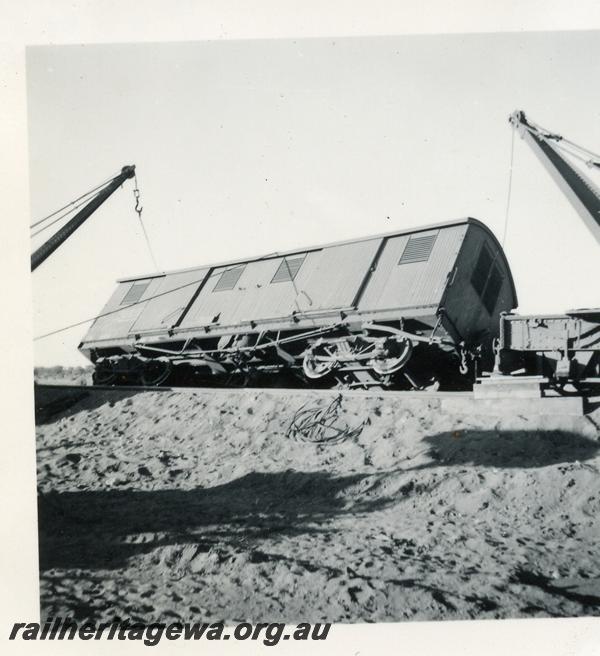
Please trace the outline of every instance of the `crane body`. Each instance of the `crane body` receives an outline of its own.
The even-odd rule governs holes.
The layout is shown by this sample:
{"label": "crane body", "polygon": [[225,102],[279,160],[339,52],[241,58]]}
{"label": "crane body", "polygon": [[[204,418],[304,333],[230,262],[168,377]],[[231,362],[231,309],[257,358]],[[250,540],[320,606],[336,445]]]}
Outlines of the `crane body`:
{"label": "crane body", "polygon": [[97,209],[122,185],[125,180],[132,178],[135,174],[135,165],[129,165],[123,167],[120,174],[115,177],[109,184],[96,195],[70,220],[31,255],[31,271],[33,271],[39,266],[71,236],[93,213]]}
{"label": "crane body", "polygon": [[[568,385],[581,389],[600,384],[600,308],[567,311],[565,314],[537,315],[503,314],[500,318],[500,332],[494,374],[534,375],[531,388],[534,395],[542,395],[542,384],[548,384],[562,391]],[[569,145],[563,149],[582,160],[591,168],[600,168],[600,159],[589,151],[541,128],[528,120],[523,111],[515,111],[508,120],[529,145],[575,208],[596,240],[600,245],[600,189],[582,173],[574,168],[559,152],[562,148],[561,141]],[[494,375],[489,380],[493,383]]]}
{"label": "crane body", "polygon": [[[559,143],[564,139],[560,136],[546,132],[528,121],[523,111],[515,111],[508,120],[529,145],[560,188],[570,201],[596,240],[600,245],[600,189],[586,176],[581,172],[575,169],[561,154],[552,142]],[[589,167],[600,169],[600,162],[589,158],[586,162]]]}

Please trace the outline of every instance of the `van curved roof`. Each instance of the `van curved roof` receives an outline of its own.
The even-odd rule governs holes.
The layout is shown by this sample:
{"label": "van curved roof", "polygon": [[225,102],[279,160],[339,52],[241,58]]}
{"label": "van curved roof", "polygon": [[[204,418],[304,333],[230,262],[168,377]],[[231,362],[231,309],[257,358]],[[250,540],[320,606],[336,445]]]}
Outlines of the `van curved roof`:
{"label": "van curved roof", "polygon": [[161,277],[170,274],[183,273],[197,270],[252,262],[293,255],[335,246],[397,236],[447,228],[459,225],[470,224],[476,226],[486,232],[496,248],[503,262],[505,270],[507,271],[516,308],[518,301],[514,281],[510,267],[502,246],[490,228],[480,220],[471,217],[467,217],[408,229],[398,230],[339,241],[300,247],[290,250],[229,260],[149,274],[130,276],[118,279],[118,283]]}

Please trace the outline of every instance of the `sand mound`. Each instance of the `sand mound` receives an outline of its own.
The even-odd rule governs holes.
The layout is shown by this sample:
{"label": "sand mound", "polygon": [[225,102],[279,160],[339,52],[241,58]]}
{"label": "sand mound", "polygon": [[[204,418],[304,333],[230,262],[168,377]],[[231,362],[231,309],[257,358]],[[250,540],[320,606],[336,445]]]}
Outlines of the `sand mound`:
{"label": "sand mound", "polygon": [[600,410],[585,417],[451,415],[443,412],[438,399],[344,397],[337,408],[333,428],[346,430],[337,443],[312,444],[289,434],[290,424],[299,411],[325,410],[336,396],[246,390],[234,393],[108,391],[58,405],[38,425],[38,467],[43,615],[66,615],[105,620],[118,616],[143,620],[366,621],[555,616],[597,614],[600,607],[600,555],[596,547],[600,498]]}

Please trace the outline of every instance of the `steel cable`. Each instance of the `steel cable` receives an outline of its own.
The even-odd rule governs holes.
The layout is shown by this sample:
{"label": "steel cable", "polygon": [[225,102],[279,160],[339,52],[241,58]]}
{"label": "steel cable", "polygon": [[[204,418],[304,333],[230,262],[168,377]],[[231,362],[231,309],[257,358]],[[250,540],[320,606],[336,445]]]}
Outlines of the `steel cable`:
{"label": "steel cable", "polygon": [[600,156],[587,148],[583,147],[564,137],[548,130],[528,119],[525,127],[533,128],[537,132],[539,136],[545,139],[549,139],[554,141],[557,143],[566,143],[582,152],[583,152],[591,156],[592,158],[600,161]]}
{"label": "steel cable", "polygon": [[286,437],[310,443],[333,445],[358,436],[368,422],[368,418],[352,429],[340,416],[342,397],[341,393],[325,407],[319,405],[310,407],[306,403],[295,413],[286,433]]}
{"label": "steel cable", "polygon": [[203,278],[184,284],[180,286],[137,301],[94,316],[90,318],[83,320],[74,323],[56,330],[34,337],[34,341],[40,340],[45,338],[85,324],[96,320],[100,318],[121,312],[132,307],[174,292],[189,286],[199,284],[204,280],[204,276]]}
{"label": "steel cable", "polygon": [[32,239],[52,226],[63,219],[71,214],[78,209],[83,205],[87,204],[89,199],[87,197],[79,203],[75,205],[69,210],[52,221],[39,229],[35,232],[30,235],[30,239]]}
{"label": "steel cable", "polygon": [[[47,220],[71,206],[77,203],[88,196],[104,187],[114,180],[118,175],[113,176],[104,182],[98,185],[84,194],[69,203],[43,218],[37,221],[30,225],[30,230],[36,227]],[[68,211],[65,215],[69,213]]]}
{"label": "steel cable", "polygon": [[502,242],[501,241],[502,248],[504,248],[506,240],[509,216],[510,207],[512,192],[512,184],[513,172],[514,156],[515,130],[512,130],[510,159],[509,174],[507,197],[504,226]]}
{"label": "steel cable", "polygon": [[159,271],[159,267],[156,260],[145,226],[143,222],[142,215],[143,207],[140,207],[139,203],[140,193],[137,178],[137,174],[134,177],[134,184],[135,184],[133,192],[136,201],[135,205],[134,210],[138,215],[141,227],[143,234],[148,250],[156,271]]}

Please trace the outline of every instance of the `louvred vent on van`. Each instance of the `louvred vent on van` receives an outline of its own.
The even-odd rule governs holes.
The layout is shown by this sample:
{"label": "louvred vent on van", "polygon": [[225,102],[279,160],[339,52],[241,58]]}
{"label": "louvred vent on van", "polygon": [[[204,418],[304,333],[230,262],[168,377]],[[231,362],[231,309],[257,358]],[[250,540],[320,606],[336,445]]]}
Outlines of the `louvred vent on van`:
{"label": "louvred vent on van", "polygon": [[244,264],[223,271],[213,290],[215,292],[234,289],[240,278],[244,270],[246,265]]}
{"label": "louvred vent on van", "polygon": [[120,304],[123,305],[137,303],[141,298],[151,282],[147,282],[143,282],[133,283],[127,292]]}
{"label": "louvred vent on van", "polygon": [[302,255],[297,257],[287,257],[282,260],[271,282],[274,283],[294,280],[306,256]]}
{"label": "louvred vent on van", "polygon": [[432,251],[437,235],[438,233],[424,236],[414,236],[409,239],[406,245],[398,264],[406,264],[418,262],[427,261]]}

